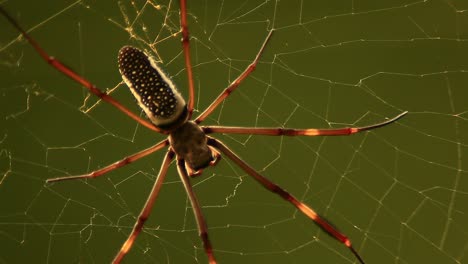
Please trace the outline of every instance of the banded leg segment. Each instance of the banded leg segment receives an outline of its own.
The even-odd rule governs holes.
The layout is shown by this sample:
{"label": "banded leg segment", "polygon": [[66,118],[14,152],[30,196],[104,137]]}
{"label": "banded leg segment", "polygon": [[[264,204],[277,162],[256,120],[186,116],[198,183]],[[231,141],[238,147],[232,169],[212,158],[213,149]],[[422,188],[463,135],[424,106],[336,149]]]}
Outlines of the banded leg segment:
{"label": "banded leg segment", "polygon": [[168,140],[166,139],[144,150],[138,152],[134,154],[107,166],[98,170],[91,172],[87,174],[74,176],[67,176],[48,179],[46,181],[47,183],[68,180],[80,179],[91,178],[95,178],[103,175],[118,168],[122,167],[151,154],[161,149],[169,144]]}
{"label": "banded leg segment", "polygon": [[145,204],[140,213],[131,233],[112,262],[114,264],[119,264],[131,248],[135,240],[141,231],[145,222],[148,218],[150,214],[155,201],[159,193],[166,175],[167,175],[167,171],[173,159],[175,154],[172,150],[168,150],[167,154],[165,156],[163,161],[158,175],[151,192]]}
{"label": "banded leg segment", "polygon": [[188,27],[187,20],[187,13],[186,0],[180,0],[180,22],[182,33],[182,42],[184,53],[185,65],[187,73],[188,82],[189,88],[188,113],[188,118],[190,119],[192,115],[194,106],[195,98],[193,75],[190,56],[190,43],[189,45],[190,40]]}
{"label": "banded leg segment", "polygon": [[334,129],[318,129],[312,128],[304,129],[282,128],[268,128],[246,127],[238,127],[216,126],[203,126],[202,129],[206,134],[215,133],[240,134],[258,135],[279,136],[335,136],[348,135],[356,133],[381,127],[387,125],[396,121],[406,115],[408,111],[406,111],[393,118],[380,123],[362,127],[350,127]]}
{"label": "banded leg segment", "polygon": [[348,237],[341,233],[326,220],[315,212],[312,208],[301,202],[289,193],[260,174],[254,169],[239,157],[220,141],[210,137],[208,141],[208,144],[218,149],[247,173],[268,190],[278,195],[285,200],[289,202],[317,224],[321,229],[348,247],[353,254],[359,261],[361,264],[365,263],[353,247],[351,242]]}
{"label": "banded leg segment", "polygon": [[249,74],[255,70],[257,63],[273,33],[272,29],[267,36],[255,58],[253,62],[223,91],[210,105],[207,109],[205,109],[203,113],[194,120],[198,124],[205,120],[219,105],[222,102],[235,90],[244,79],[248,77]]}
{"label": "banded leg segment", "polygon": [[42,58],[45,61],[57,70],[64,74],[76,82],[88,89],[92,93],[104,101],[108,102],[122,112],[142,125],[154,131],[162,133],[162,131],[156,127],[150,122],[140,117],[131,111],[116,100],[111,96],[106,93],[101,91],[93,84],[62,63],[62,62],[49,55],[17,22],[0,6],[0,13],[14,26],[36,51]]}
{"label": "banded leg segment", "polygon": [[193,212],[195,216],[199,233],[199,235],[202,240],[205,252],[208,256],[209,264],[215,264],[217,263],[214,256],[212,246],[208,236],[208,230],[206,222],[201,210],[198,200],[192,188],[185,166],[185,162],[183,159],[179,159],[177,165],[179,174],[182,181],[192,207]]}

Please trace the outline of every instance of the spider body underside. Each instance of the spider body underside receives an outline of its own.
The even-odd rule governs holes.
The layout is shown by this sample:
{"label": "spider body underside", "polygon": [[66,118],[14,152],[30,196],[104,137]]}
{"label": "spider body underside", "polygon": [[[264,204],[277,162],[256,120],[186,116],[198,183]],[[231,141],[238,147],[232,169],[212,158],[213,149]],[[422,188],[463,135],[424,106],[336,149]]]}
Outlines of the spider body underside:
{"label": "spider body underside", "polygon": [[148,148],[126,157],[105,167],[86,174],[48,179],[47,182],[56,182],[66,180],[95,178],[140,159],[166,147],[168,149],[151,192],[137,219],[135,225],[115,257],[112,263],[120,263],[131,248],[149,216],[171,163],[176,157],[178,172],[192,206],[203,247],[210,264],[217,263],[208,233],[208,228],[200,206],[189,180],[189,176],[200,175],[203,169],[211,165],[215,165],[223,154],[266,189],[284,199],[317,224],[321,229],[346,246],[360,263],[365,264],[360,255],[354,248],[350,240],[310,207],[299,200],[282,188],[260,174],[220,141],[206,134],[221,133],[279,136],[331,136],[348,135],[381,127],[397,121],[408,112],[403,112],[392,118],[379,123],[361,127],[350,127],[331,129],[309,128],[304,129],[212,126],[204,126],[200,125],[239,85],[255,68],[274,30],[270,29],[268,34],[254,59],[242,73],[227,87],[219,95],[197,118],[191,120],[194,106],[195,96],[190,55],[189,34],[187,20],[186,0],[180,0],[180,20],[185,63],[188,79],[189,100],[187,104],[170,80],[150,56],[133,47],[125,46],[119,51],[119,67],[122,77],[150,122],[139,117],[106,93],[100,90],[90,82],[50,55],[0,6],[0,12],[21,34],[47,63],[86,88],[92,93],[147,128],[169,136],[167,138]]}
{"label": "spider body underside", "polygon": [[170,133],[169,138],[170,145],[178,158],[185,160],[187,169],[194,171],[188,175],[192,176],[200,174],[202,170],[211,164],[213,165],[218,158],[218,154],[208,146],[208,138],[199,125],[192,121],[188,121]]}

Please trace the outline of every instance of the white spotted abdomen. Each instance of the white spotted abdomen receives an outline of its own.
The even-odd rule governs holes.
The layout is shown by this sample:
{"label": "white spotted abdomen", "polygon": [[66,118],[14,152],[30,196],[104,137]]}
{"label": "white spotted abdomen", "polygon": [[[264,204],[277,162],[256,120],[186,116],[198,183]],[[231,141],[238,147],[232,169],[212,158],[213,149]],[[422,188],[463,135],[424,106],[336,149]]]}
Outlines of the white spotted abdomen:
{"label": "white spotted abdomen", "polygon": [[171,127],[175,123],[185,122],[186,111],[186,103],[184,99],[178,91],[173,83],[157,65],[155,61],[139,49],[129,46],[125,46],[120,49],[118,59],[119,69],[123,79],[135,97],[139,105],[144,111],[154,125],[161,128]]}

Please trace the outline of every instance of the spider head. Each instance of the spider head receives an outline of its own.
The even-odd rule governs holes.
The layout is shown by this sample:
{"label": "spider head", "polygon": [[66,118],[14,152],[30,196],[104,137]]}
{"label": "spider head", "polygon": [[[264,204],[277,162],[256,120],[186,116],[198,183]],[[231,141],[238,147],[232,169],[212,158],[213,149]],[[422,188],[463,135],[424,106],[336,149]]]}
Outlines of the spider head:
{"label": "spider head", "polygon": [[185,100],[177,90],[175,86],[169,78],[156,63],[152,58],[139,49],[129,46],[125,46],[119,50],[118,61],[119,69],[123,79],[135,97],[139,105],[154,125],[164,130],[169,131],[178,127],[186,121],[188,117],[188,113]]}

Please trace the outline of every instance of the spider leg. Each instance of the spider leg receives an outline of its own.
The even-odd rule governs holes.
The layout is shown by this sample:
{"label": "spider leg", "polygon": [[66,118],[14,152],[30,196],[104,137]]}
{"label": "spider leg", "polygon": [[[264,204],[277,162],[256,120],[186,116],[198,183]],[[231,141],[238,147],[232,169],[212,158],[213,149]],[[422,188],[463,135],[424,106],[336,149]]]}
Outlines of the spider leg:
{"label": "spider leg", "polygon": [[98,170],[96,170],[87,174],[80,175],[74,176],[67,176],[48,179],[46,181],[47,183],[68,180],[81,179],[90,178],[94,178],[98,177],[115,169],[122,167],[135,161],[159,150],[168,145],[169,143],[167,139],[166,139],[148,148],[126,157],[125,158],[107,166]]}
{"label": "spider leg", "polygon": [[202,240],[205,252],[208,256],[209,264],[215,264],[217,263],[214,256],[212,246],[208,234],[208,230],[206,222],[204,217],[202,213],[200,205],[190,183],[185,166],[185,161],[182,159],[178,159],[177,166],[180,177],[183,183],[185,189],[190,201],[196,219],[198,231],[199,231],[199,235]]}
{"label": "spider leg", "polygon": [[121,262],[123,258],[126,254],[131,248],[135,240],[141,231],[145,222],[148,218],[151,212],[151,210],[158,195],[170,164],[172,162],[175,153],[170,149],[169,149],[163,160],[160,170],[151,192],[145,204],[140,213],[131,233],[112,262],[113,264],[117,264]]}
{"label": "spider leg", "polygon": [[182,32],[182,43],[184,52],[185,64],[186,68],[189,87],[188,113],[188,118],[190,119],[192,115],[194,106],[195,96],[193,78],[192,68],[190,58],[190,43],[189,45],[190,40],[188,26],[187,22],[187,18],[186,0],[180,0],[180,8],[181,12],[180,17],[180,21]]}
{"label": "spider leg", "polygon": [[42,58],[45,61],[57,70],[61,72],[76,82],[85,87],[91,92],[103,100],[109,103],[131,118],[133,119],[142,125],[154,131],[162,133],[160,129],[156,128],[153,124],[140,117],[131,111],[105,92],[103,92],[100,90],[93,84],[62,63],[62,62],[49,55],[26,31],[1,7],[0,8],[0,12],[21,34],[29,43],[36,51]]}
{"label": "spider leg", "polygon": [[216,126],[203,126],[202,129],[206,134],[213,133],[243,134],[256,135],[261,135],[278,136],[282,135],[289,136],[335,136],[348,135],[356,133],[381,127],[387,125],[396,121],[401,118],[409,112],[405,111],[395,117],[379,123],[367,126],[361,127],[349,127],[333,129],[317,129],[313,128],[303,129],[281,128],[268,128],[246,127],[238,127]]}
{"label": "spider leg", "polygon": [[257,63],[273,33],[273,30],[270,31],[263,43],[260,49],[252,63],[220,94],[204,111],[201,115],[196,118],[195,121],[198,125],[200,123],[216,109],[220,103],[224,101],[239,85],[249,74],[255,70]]}
{"label": "spider leg", "polygon": [[361,264],[364,264],[364,262],[358,253],[352,246],[351,242],[348,237],[341,233],[335,228],[325,219],[319,215],[310,207],[303,203],[283,189],[258,173],[258,172],[245,162],[219,140],[209,137],[208,144],[218,149],[251,176],[264,187],[268,190],[278,195],[285,200],[289,202],[317,224],[321,229],[348,247]]}

